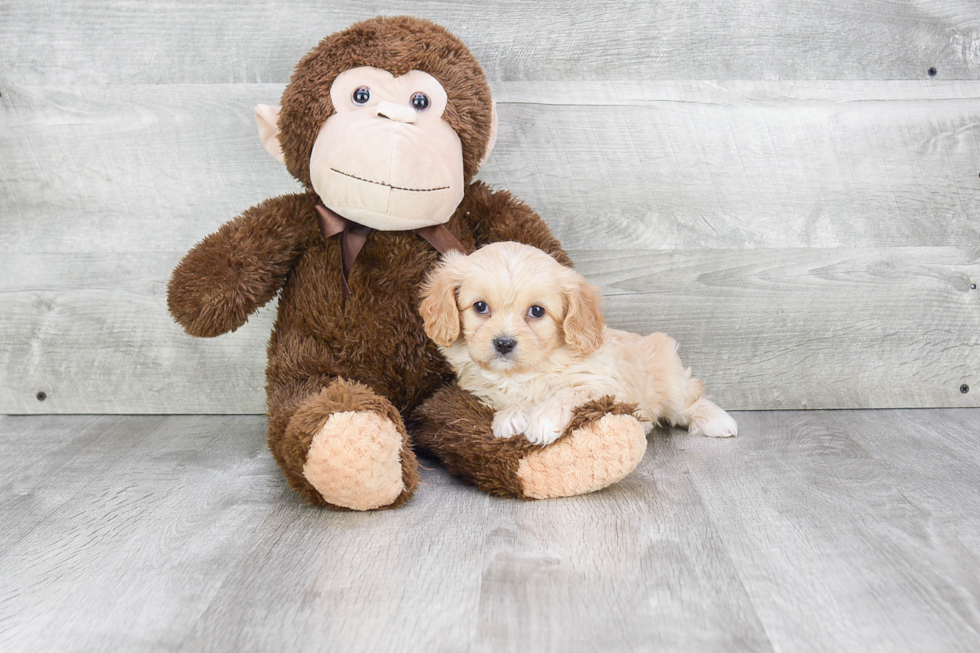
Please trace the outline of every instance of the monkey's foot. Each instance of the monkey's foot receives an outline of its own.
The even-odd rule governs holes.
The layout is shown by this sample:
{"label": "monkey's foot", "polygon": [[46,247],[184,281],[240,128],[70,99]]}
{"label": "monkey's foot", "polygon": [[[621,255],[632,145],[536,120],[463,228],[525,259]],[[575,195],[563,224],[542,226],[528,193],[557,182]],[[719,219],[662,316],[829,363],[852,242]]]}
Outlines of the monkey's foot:
{"label": "monkey's foot", "polygon": [[418,466],[400,415],[390,402],[360,383],[337,379],[304,402],[291,418],[281,441],[270,444],[274,452],[280,451],[278,460],[291,487],[312,503],[337,509],[366,510],[395,507],[404,503],[411,497],[419,479]]}
{"label": "monkey's foot", "polygon": [[647,442],[643,427],[632,415],[607,413],[596,419],[583,423],[581,412],[575,418],[564,436],[549,446],[530,452],[520,460],[517,472],[525,498],[540,499],[579,495],[602,489],[621,480],[636,468],[645,453]]}
{"label": "monkey's foot", "polygon": [[403,439],[395,424],[377,413],[369,411],[333,413],[313,437],[303,470],[303,475],[328,503],[353,510],[372,510],[392,504],[405,490],[400,453]]}

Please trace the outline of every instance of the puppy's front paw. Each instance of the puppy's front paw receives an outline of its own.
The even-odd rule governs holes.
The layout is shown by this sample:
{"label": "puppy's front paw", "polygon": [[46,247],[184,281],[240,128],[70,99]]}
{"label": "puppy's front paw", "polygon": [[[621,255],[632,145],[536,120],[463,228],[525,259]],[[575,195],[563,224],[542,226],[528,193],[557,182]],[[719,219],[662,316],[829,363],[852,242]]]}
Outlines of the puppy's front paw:
{"label": "puppy's front paw", "polygon": [[564,431],[571,419],[572,415],[572,408],[556,401],[549,401],[537,405],[530,412],[528,417],[529,423],[524,433],[526,439],[533,444],[546,445],[555,441]]}
{"label": "puppy's front paw", "polygon": [[494,436],[498,438],[510,438],[525,432],[528,426],[528,416],[525,407],[519,406],[512,406],[497,412],[494,417],[492,427]]}

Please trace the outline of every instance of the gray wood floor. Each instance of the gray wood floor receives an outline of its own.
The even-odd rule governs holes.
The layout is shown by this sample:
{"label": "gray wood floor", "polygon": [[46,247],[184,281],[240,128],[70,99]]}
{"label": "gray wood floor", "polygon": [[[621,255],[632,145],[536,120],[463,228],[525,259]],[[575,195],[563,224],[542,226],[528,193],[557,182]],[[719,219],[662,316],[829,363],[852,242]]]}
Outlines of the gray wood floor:
{"label": "gray wood floor", "polygon": [[532,503],[493,499],[458,483],[429,460],[418,496],[402,510],[368,514],[339,514],[306,508],[286,489],[264,444],[265,418],[246,416],[0,416],[0,651],[74,650],[414,650],[945,651],[980,651],[980,409],[932,410],[739,413],[740,437],[732,442],[696,438],[679,431],[654,433],[642,467],[616,487],[587,497]]}

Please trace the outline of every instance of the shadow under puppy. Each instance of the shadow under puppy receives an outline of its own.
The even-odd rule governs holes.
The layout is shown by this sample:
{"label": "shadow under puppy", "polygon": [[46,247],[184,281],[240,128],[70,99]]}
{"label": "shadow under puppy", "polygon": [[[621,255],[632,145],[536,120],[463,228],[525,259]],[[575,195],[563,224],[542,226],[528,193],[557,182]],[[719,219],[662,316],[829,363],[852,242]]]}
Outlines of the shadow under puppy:
{"label": "shadow under puppy", "polygon": [[537,248],[513,242],[500,242],[485,246],[469,256],[450,251],[430,275],[423,290],[420,311],[427,335],[436,343],[457,374],[459,384],[497,412],[493,422],[494,435],[505,439],[522,433],[529,442],[542,445],[554,442],[564,431],[578,406],[606,395],[637,406],[636,415],[648,432],[658,421],[689,428],[690,432],[713,437],[736,436],[737,423],[723,410],[704,396],[704,384],[683,367],[674,340],[661,332],[645,336],[605,327],[600,290],[588,283],[584,277]]}

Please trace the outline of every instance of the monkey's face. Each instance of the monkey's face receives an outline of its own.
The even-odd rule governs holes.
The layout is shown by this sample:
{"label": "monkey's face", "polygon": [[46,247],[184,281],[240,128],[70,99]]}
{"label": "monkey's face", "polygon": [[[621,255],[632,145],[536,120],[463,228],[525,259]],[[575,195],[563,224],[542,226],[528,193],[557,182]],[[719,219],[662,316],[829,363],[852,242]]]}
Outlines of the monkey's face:
{"label": "monkey's face", "polygon": [[261,143],[307,190],[318,194],[325,205],[345,217],[378,230],[408,230],[448,222],[463,198],[465,189],[493,148],[496,139],[497,115],[483,71],[465,45],[443,28],[422,19],[403,17],[380,17],[357,23],[324,39],[299,61],[282,96],[282,106],[256,105],[255,112]]}
{"label": "monkey's face", "polygon": [[429,74],[415,70],[396,78],[386,70],[370,67],[357,67],[337,75],[329,93],[336,112],[326,120],[315,141],[310,160],[310,178],[314,189],[328,207],[345,217],[375,229],[390,230],[412,229],[447,222],[464,196],[464,182],[462,144],[454,129],[442,118],[447,106],[447,95],[441,84]]}

